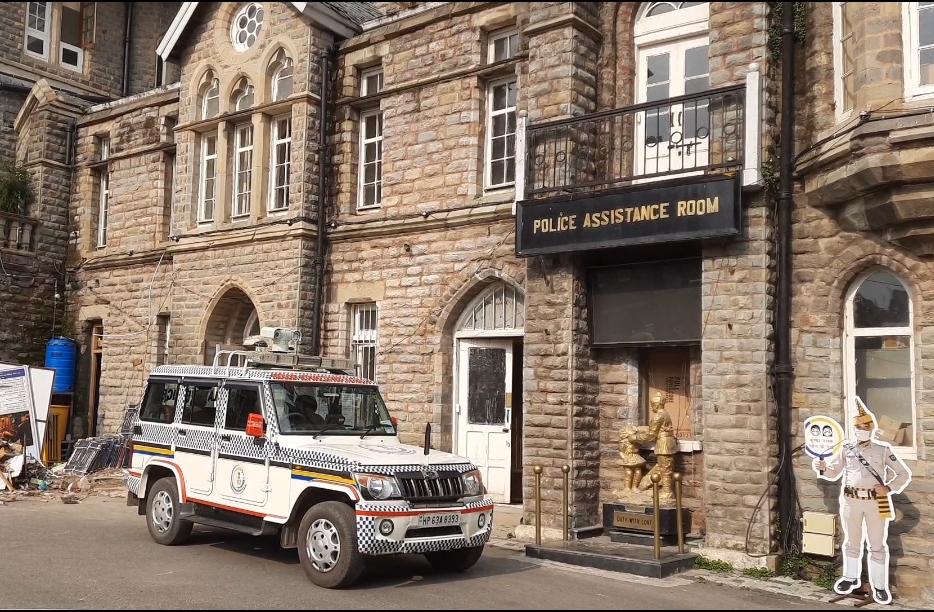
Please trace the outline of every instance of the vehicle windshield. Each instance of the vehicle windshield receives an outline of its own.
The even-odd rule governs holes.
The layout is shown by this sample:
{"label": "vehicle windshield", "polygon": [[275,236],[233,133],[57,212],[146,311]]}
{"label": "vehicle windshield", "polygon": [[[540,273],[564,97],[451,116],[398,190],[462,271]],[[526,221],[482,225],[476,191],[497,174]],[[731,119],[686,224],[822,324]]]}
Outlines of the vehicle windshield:
{"label": "vehicle windshield", "polygon": [[294,382],[272,381],[270,385],[278,418],[280,433],[287,435],[311,435],[325,432],[329,435],[395,435],[396,431],[386,407],[376,387]]}

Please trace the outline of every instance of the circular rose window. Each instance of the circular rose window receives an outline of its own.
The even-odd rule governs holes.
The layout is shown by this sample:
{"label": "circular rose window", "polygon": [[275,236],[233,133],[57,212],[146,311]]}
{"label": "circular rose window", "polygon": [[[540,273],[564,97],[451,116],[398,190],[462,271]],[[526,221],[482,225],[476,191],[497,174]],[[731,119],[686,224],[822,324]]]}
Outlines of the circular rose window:
{"label": "circular rose window", "polygon": [[264,13],[262,5],[258,3],[248,3],[241,8],[235,16],[231,25],[231,37],[234,49],[241,52],[250,49],[255,43],[260,32],[263,23]]}

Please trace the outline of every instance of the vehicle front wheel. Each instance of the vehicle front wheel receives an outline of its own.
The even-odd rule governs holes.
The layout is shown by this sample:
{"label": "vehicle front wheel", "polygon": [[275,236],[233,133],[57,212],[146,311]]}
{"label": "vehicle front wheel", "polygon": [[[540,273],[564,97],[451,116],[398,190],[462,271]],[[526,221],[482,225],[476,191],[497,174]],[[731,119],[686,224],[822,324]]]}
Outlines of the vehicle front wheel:
{"label": "vehicle front wheel", "polygon": [[190,534],[194,523],[179,518],[179,496],[175,478],[167,477],[159,480],[154,484],[147,496],[147,524],[151,537],[159,544],[170,546],[182,543]]}
{"label": "vehicle front wheel", "polygon": [[458,549],[425,553],[425,557],[430,564],[436,569],[443,572],[462,572],[468,570],[478,562],[483,552],[484,547],[482,546],[468,547]]}
{"label": "vehicle front wheel", "polygon": [[334,501],[327,501],[312,506],[305,514],[300,524],[298,536],[298,551],[302,567],[310,580],[318,586],[326,588],[342,588],[352,585],[360,577],[365,565],[365,558],[358,548],[355,511],[345,503]]}

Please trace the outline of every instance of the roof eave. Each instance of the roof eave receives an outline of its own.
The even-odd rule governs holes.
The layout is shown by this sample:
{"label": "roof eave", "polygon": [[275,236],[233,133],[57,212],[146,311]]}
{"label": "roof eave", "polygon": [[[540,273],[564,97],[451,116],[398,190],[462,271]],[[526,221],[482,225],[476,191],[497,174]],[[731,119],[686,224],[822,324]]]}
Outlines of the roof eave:
{"label": "roof eave", "polygon": [[175,46],[185,29],[198,4],[197,2],[184,2],[157,47],[156,53],[163,61],[167,61],[171,54]]}

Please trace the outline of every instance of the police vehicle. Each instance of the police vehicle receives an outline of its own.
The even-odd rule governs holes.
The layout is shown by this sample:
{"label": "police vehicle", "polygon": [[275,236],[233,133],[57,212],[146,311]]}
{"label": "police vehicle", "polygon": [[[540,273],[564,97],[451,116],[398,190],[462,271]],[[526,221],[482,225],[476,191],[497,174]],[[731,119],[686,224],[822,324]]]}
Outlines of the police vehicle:
{"label": "police vehicle", "polygon": [[465,571],[478,561],[491,534],[493,503],[485,493],[479,470],[465,458],[430,449],[428,425],[424,448],[400,443],[395,425],[374,382],[356,376],[353,361],[298,354],[298,331],[264,327],[253,351],[218,351],[212,366],[164,365],[152,370],[133,430],[133,453],[128,475],[128,503],[145,516],[150,535],[158,544],[175,545],[184,541],[196,524],[226,528],[254,535],[278,535],[283,548],[297,548],[302,567],[313,584],[327,588],[347,587],[358,580],[368,555],[423,554],[432,565],[444,571]]}

